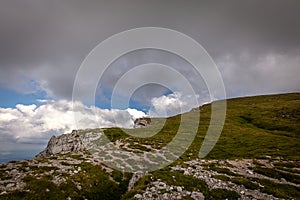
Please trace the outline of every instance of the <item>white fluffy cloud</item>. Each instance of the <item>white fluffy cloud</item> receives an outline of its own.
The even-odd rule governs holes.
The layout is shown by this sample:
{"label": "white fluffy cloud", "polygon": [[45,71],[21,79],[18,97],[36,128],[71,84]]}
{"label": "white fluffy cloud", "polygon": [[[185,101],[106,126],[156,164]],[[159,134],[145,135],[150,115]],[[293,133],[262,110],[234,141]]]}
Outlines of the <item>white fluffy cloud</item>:
{"label": "white fluffy cloud", "polygon": [[127,113],[128,111],[129,113],[133,118],[134,119],[141,118],[146,116],[144,112],[142,111],[137,110],[135,109],[130,108],[126,109]]}
{"label": "white fluffy cloud", "polygon": [[93,107],[88,107],[78,102],[73,103],[68,101],[60,100],[62,101],[41,101],[41,106],[33,105],[23,105],[19,104],[14,108],[0,108],[0,135],[2,139],[14,141],[33,143],[42,143],[47,141],[51,135],[56,135],[69,132],[74,129],[98,128],[101,127],[120,127],[129,128],[133,126],[133,119],[140,117],[145,116],[144,112],[133,109],[121,110],[110,110]]}
{"label": "white fluffy cloud", "polygon": [[[51,136],[67,133],[74,129],[79,129],[113,127],[131,128],[134,124],[134,119],[146,116],[157,117],[166,117],[189,111],[191,109],[204,102],[196,102],[194,97],[187,95],[182,95],[179,91],[171,94],[151,99],[152,107],[147,114],[141,111],[135,109],[129,108],[125,110],[112,109],[112,110],[98,108],[93,106],[89,107],[79,102],[72,102],[64,100],[56,101],[52,100],[41,100],[39,105],[25,105],[19,104],[14,108],[0,108],[0,135],[2,142],[7,141],[23,143],[46,143]],[[199,96],[196,96],[197,100],[199,101]]]}
{"label": "white fluffy cloud", "polygon": [[183,95],[179,92],[175,92],[173,93],[168,95],[164,95],[160,97],[152,98],[151,102],[152,106],[149,111],[149,115],[152,117],[164,117],[171,116],[189,111],[193,108],[194,108],[202,104],[207,102],[207,98],[205,102],[199,95]]}

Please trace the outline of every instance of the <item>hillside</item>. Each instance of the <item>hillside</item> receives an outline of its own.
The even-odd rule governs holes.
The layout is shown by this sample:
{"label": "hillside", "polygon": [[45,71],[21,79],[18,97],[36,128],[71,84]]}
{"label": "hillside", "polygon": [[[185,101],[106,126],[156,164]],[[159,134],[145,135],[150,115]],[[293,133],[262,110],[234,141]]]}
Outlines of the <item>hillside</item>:
{"label": "hillside", "polygon": [[[0,199],[205,199],[299,199],[300,193],[300,93],[290,93],[292,94],[273,95],[239,98],[227,100],[227,110],[225,124],[219,140],[210,153],[203,160],[197,157],[210,122],[211,112],[211,104],[206,105],[187,113],[168,118],[161,131],[160,127],[166,119],[152,119],[149,127],[126,130],[126,134],[122,129],[117,128],[74,131],[70,134],[51,139],[45,151],[32,160],[17,162],[12,162],[0,165]],[[200,121],[196,136],[187,150],[173,163],[159,170],[152,172],[131,173],[127,171],[127,164],[123,172],[116,170],[100,161],[113,161],[121,164],[128,163],[128,168],[138,166],[139,160],[130,159],[130,154],[123,154],[128,157],[125,161],[116,159],[116,154],[102,140],[100,136],[104,134],[117,146],[128,152],[153,152],[157,149],[163,149],[175,137],[183,115],[190,123],[198,120],[200,110]],[[180,128],[189,136],[190,125],[188,124]],[[154,136],[142,138],[158,130],[160,131]],[[99,148],[90,148],[96,144]],[[213,102],[217,104],[222,102]]]}

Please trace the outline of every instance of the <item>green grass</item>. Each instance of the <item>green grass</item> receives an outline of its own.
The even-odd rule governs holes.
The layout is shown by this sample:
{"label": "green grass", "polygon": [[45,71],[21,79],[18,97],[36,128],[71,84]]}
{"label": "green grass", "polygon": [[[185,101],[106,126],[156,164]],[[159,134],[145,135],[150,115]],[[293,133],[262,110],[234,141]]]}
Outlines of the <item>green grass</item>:
{"label": "green grass", "polygon": [[71,166],[73,165],[67,162],[63,161],[59,163],[62,165],[67,166]]}
{"label": "green grass", "polygon": [[260,189],[260,191],[273,195],[276,197],[287,199],[298,199],[300,196],[300,191],[299,187],[296,187],[291,185],[276,183],[272,181],[265,179],[258,179],[257,181],[264,186],[264,187]]}
{"label": "green grass", "polygon": [[201,165],[205,168],[203,169],[210,170],[223,174],[225,174],[231,176],[239,176],[239,175],[234,173],[228,169],[227,168],[219,167],[214,163],[209,163],[207,164]]}
{"label": "green grass", "polygon": [[228,181],[226,182],[230,181],[238,185],[243,185],[245,188],[253,190],[259,189],[259,185],[256,183],[255,183],[248,179],[243,177],[235,177],[231,178],[225,175],[214,175],[211,177],[224,181]]}
{"label": "green grass", "polygon": [[277,162],[273,164],[276,166],[277,166],[289,168],[300,168],[300,163],[296,162]]}
{"label": "green grass", "polygon": [[[255,171],[273,178],[282,178],[294,183],[300,183],[295,167],[299,167],[300,155],[300,93],[292,93],[290,94],[261,96],[231,99],[227,101],[227,110],[225,123],[219,139],[217,143],[205,159],[243,159],[247,158],[256,159],[265,158],[270,155],[272,159],[279,156],[284,160],[291,160],[295,162],[279,162],[274,165],[280,169],[288,170],[296,174],[285,173],[275,169],[266,169],[262,166],[256,165]],[[233,191],[219,189],[209,190],[207,184],[202,180],[197,179],[191,176],[187,176],[177,171],[170,171],[169,167],[152,172],[139,180],[132,191],[126,193],[128,182],[131,175],[114,171],[110,176],[99,167],[83,162],[79,165],[82,169],[80,173],[68,177],[68,180],[59,186],[55,186],[50,182],[51,176],[40,179],[30,177],[24,180],[29,184],[25,187],[30,188],[30,192],[14,192],[0,197],[6,199],[28,199],[32,198],[65,199],[69,196],[73,199],[121,199],[130,199],[137,193],[141,193],[151,183],[151,175],[154,180],[159,179],[171,185],[184,186],[187,191],[201,191],[207,199],[238,199],[240,195]],[[182,116],[188,121],[181,127],[184,134],[180,141],[176,143],[176,147],[180,148],[183,142],[191,140],[191,144],[185,152],[172,165],[182,164],[187,161],[197,158],[206,133],[210,124],[211,114],[211,104],[200,106],[200,121],[199,123],[199,113],[195,111],[163,119],[151,119],[151,125],[145,128],[124,130],[117,128],[104,129],[104,134],[113,142],[119,140],[125,143],[129,143],[129,147],[141,151],[148,151],[150,149],[138,144],[148,145],[156,149],[162,148],[172,141],[176,135]],[[285,199],[296,199],[300,196],[298,187],[277,183],[264,179],[248,179],[238,176],[228,169],[212,164],[205,167],[222,174],[213,177],[225,181],[229,180],[236,184],[243,185],[249,189],[257,189],[256,181],[265,187],[258,188],[263,192]],[[36,170],[40,173],[57,169],[49,168],[39,168],[30,166],[31,169]],[[192,138],[191,131],[195,124],[199,125],[194,138]],[[79,130],[82,134],[87,132],[101,132],[100,128],[92,130]],[[81,155],[66,155],[78,160],[83,160]],[[81,183],[82,190],[77,189],[75,182]],[[47,187],[51,192],[44,192]],[[217,105],[222,102],[213,103]]]}
{"label": "green grass", "polygon": [[[210,190],[205,182],[205,181],[192,177],[194,176],[183,175],[181,172],[177,171],[169,171],[166,167],[165,169],[159,170],[152,173],[151,175],[147,175],[140,180],[138,182],[135,186],[134,190],[127,192],[123,198],[124,199],[131,199],[135,194],[139,193],[143,193],[144,190],[150,185],[151,181],[151,176],[153,180],[157,180],[159,179],[163,182],[164,182],[168,185],[179,186],[183,186],[185,190],[192,191],[199,191],[203,193],[206,199],[237,199],[241,196],[240,195],[233,191],[231,191],[223,189],[216,189]],[[188,197],[185,198],[189,199]]]}
{"label": "green grass", "polygon": [[130,148],[135,149],[139,149],[139,150],[148,152],[152,150],[144,146],[136,144],[131,144],[127,146]]}
{"label": "green grass", "polygon": [[277,166],[276,169],[282,170],[287,172],[296,174],[300,175],[300,170],[299,169],[287,168],[279,166]]}
{"label": "green grass", "polygon": [[231,181],[232,182],[239,185],[243,185],[245,188],[253,190],[259,189],[259,185],[246,178],[240,177],[236,178],[232,178]]}
{"label": "green grass", "polygon": [[[291,94],[262,96],[232,99],[227,101],[227,110],[225,123],[220,137],[217,143],[211,152],[207,155],[206,159],[243,159],[247,158],[256,159],[266,158],[266,156],[271,156],[271,158],[280,157],[286,160],[295,160],[296,164],[300,159],[300,140],[299,136],[300,130],[300,93],[293,93]],[[135,138],[124,133],[119,138],[122,140],[138,142],[145,144],[149,144],[156,148],[158,143],[163,146],[170,142],[174,137],[179,125],[181,114],[167,119],[165,124],[158,134],[147,138]],[[200,107],[201,113],[199,125],[197,133],[192,143],[185,153],[176,161],[172,165],[182,164],[186,161],[197,158],[201,146],[210,122],[211,108],[210,104]],[[236,184],[242,185],[249,189],[259,189],[258,184],[246,178],[240,177],[226,168],[222,168],[212,164],[205,167],[218,172],[224,175],[219,175],[213,177],[226,181],[229,179]],[[291,195],[289,195],[289,188],[283,184],[279,185],[275,184],[279,188],[272,188],[272,182],[261,181],[265,184],[264,191],[278,196],[289,198],[294,196],[295,188],[291,188]],[[234,192],[219,190],[215,191],[215,196],[208,190],[204,189],[207,198],[218,199],[226,199],[228,195],[233,199],[237,199],[239,195]],[[165,172],[163,174],[160,170],[152,174],[159,173],[161,178],[171,184],[185,185],[188,181],[184,179],[173,180],[169,173]],[[152,128],[137,129],[131,130],[137,134],[144,134],[156,128],[155,121],[161,119],[152,119]],[[297,182],[297,178],[285,173],[286,180]],[[197,120],[194,112],[184,114],[191,120]],[[144,189],[143,183],[137,186]],[[282,176],[284,173],[278,173]],[[225,175],[234,177],[230,178]],[[188,126],[185,127],[188,131]],[[192,179],[189,176],[188,180]]]}
{"label": "green grass", "polygon": [[6,173],[4,171],[0,170],[0,180],[2,180],[6,178]]}
{"label": "green grass", "polygon": [[133,189],[133,190],[127,192],[122,196],[122,200],[133,199],[134,195],[138,193],[143,193],[143,192],[151,182],[151,176],[152,175],[148,174],[144,176],[135,184],[135,185]]}
{"label": "green grass", "polygon": [[212,189],[209,194],[205,199],[211,200],[220,199],[236,200],[240,198],[240,196],[237,192],[224,189]]}
{"label": "green grass", "polygon": [[[49,199],[51,200],[60,199],[64,198],[62,193],[56,185],[47,179],[45,178],[37,179],[33,177],[26,177],[23,179],[27,184],[25,189],[30,191],[28,192],[23,192],[17,191],[6,194],[8,195],[3,195],[2,194],[1,199],[22,199],[26,200],[33,199]],[[49,192],[46,191],[50,190],[49,191]]]}
{"label": "green grass", "polygon": [[34,170],[34,172],[33,170],[34,174],[40,174],[46,172],[48,172],[52,170],[54,171],[59,169],[57,167],[43,166],[30,166],[30,168]]}
{"label": "green grass", "polygon": [[[266,156],[277,157],[281,157],[287,160],[294,160],[299,161],[300,143],[299,133],[300,133],[300,93],[293,93],[291,94],[262,96],[232,99],[227,101],[227,110],[225,124],[219,140],[211,152],[207,155],[206,159],[222,159],[265,158]],[[158,130],[158,125],[161,125],[161,119],[152,119],[152,124],[149,128],[125,130],[133,135],[152,136],[143,138],[130,136],[120,129],[106,129],[105,132],[113,142],[117,139],[132,143],[136,142],[150,145],[154,148],[160,148],[166,145],[173,139],[180,124],[181,114],[173,117],[168,118],[162,129],[154,136],[151,135],[154,130]],[[185,153],[175,162],[171,165],[181,164],[185,161],[197,158],[204,138],[210,123],[211,104],[200,107],[201,112],[199,126],[195,137],[192,143]],[[243,185],[247,188],[257,188],[257,184],[241,177],[231,178],[237,184]],[[233,176],[237,175],[227,169],[215,166],[209,166],[211,170],[217,171],[219,173]],[[191,121],[197,120],[195,111],[183,115]],[[185,184],[184,180],[176,180],[178,185]],[[188,123],[183,129],[189,131]],[[165,175],[168,181],[173,181],[169,176]],[[223,176],[218,176],[219,179],[228,179]],[[290,180],[294,181],[296,180],[287,178],[286,180]],[[238,195],[233,195],[233,200]],[[219,190],[218,194],[224,192]],[[140,149],[138,145],[136,149]]]}
{"label": "green grass", "polygon": [[0,164],[0,169],[3,169],[7,167],[7,165],[5,164]]}
{"label": "green grass", "polygon": [[[81,161],[85,159],[81,156],[83,155],[71,153],[66,153],[68,154],[63,154],[66,156],[72,158],[76,160],[80,160]],[[51,158],[54,159],[56,158]]]}
{"label": "green grass", "polygon": [[[52,176],[44,176],[39,179],[33,176],[27,176],[22,179],[27,184],[24,190],[29,190],[29,192],[18,192],[20,191],[11,192],[5,195],[1,196],[1,199],[23,199],[27,200],[32,199],[65,199],[70,196],[73,199],[80,199],[84,198],[91,199],[98,199],[109,200],[120,199],[123,194],[127,191],[128,182],[130,178],[130,174],[120,174],[120,172],[116,172],[113,176],[116,180],[111,180],[108,174],[101,170],[101,167],[92,165],[87,163],[81,163],[80,166],[84,172],[79,173],[75,175],[67,177],[67,181],[58,186],[51,182]],[[82,188],[80,191],[77,187],[75,183],[80,183]]]}
{"label": "green grass", "polygon": [[131,191],[126,193],[123,197],[123,199],[131,199],[135,194],[139,193],[143,193],[143,192],[150,184],[152,180],[159,180],[167,184],[168,185],[179,186],[183,186],[185,190],[192,191],[201,191],[205,196],[209,196],[211,195],[207,185],[205,181],[195,178],[192,176],[183,175],[181,172],[177,171],[170,171],[166,168],[154,172],[143,177],[136,183],[134,189]]}
{"label": "green grass", "polygon": [[267,176],[271,178],[274,178],[279,180],[283,178],[287,181],[297,184],[300,184],[300,176],[295,174],[287,173],[280,171],[277,170],[272,168],[254,167],[253,170],[254,172]]}
{"label": "green grass", "polygon": [[[300,130],[299,126],[300,122],[300,93],[295,94],[275,95],[233,99],[227,101],[227,112],[225,124],[220,138],[217,144],[207,157],[210,158],[223,159],[248,158],[262,158],[268,155],[274,157],[281,157],[294,160],[299,160],[300,143],[299,136]],[[282,117],[283,114],[288,117]]]}
{"label": "green grass", "polygon": [[[280,157],[290,160],[300,160],[299,154],[300,150],[300,93],[292,93],[290,94],[260,96],[243,98],[239,98],[227,100],[227,110],[225,123],[220,137],[213,149],[207,156],[208,159],[228,159],[251,158],[265,158],[265,156]],[[151,126],[140,129],[129,129],[125,132],[119,128],[112,128],[104,130],[105,135],[112,141],[120,140],[132,144],[137,143],[150,145],[154,148],[161,148],[169,143],[175,136],[179,126],[181,117],[184,116],[188,122],[184,124],[182,128],[183,132],[190,132],[191,128],[198,119],[199,114],[196,112],[190,112],[182,115],[173,116],[166,119],[152,119]],[[191,145],[178,161],[180,162],[196,158],[210,123],[211,111],[211,104],[200,107],[200,123],[195,137]],[[138,145],[133,147],[141,150],[142,147]],[[219,101],[214,103],[218,105]],[[157,134],[153,135],[158,130]]]}
{"label": "green grass", "polygon": [[218,179],[224,181],[230,181],[230,177],[229,177],[225,175],[213,175],[212,177],[216,179]]}
{"label": "green grass", "polygon": [[177,171],[158,170],[153,173],[154,178],[156,179],[160,179],[169,185],[182,186],[184,186],[185,189],[189,191],[193,191],[198,189],[199,190],[204,192],[202,193],[206,193],[208,191],[208,187],[205,182],[205,181],[192,177],[194,176],[183,175],[181,172]]}

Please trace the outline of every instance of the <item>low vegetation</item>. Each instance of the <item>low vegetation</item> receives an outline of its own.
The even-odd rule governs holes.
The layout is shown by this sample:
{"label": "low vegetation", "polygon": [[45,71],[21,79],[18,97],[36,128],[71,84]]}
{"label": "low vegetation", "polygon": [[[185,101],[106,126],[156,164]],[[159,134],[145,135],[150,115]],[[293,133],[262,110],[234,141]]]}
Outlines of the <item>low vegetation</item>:
{"label": "low vegetation", "polygon": [[278,170],[273,168],[260,167],[257,167],[253,168],[253,171],[260,174],[264,175],[268,177],[273,178],[280,180],[282,180],[282,179],[296,184],[300,184],[300,176],[296,174],[284,172]]}
{"label": "low vegetation", "polygon": [[276,183],[273,181],[272,181],[265,179],[259,179],[257,180],[261,185],[265,186],[259,190],[261,190],[261,191],[275,196],[276,197],[287,199],[295,199],[299,198],[300,194],[299,187],[293,186],[286,184]]}
{"label": "low vegetation", "polygon": [[[208,162],[202,165],[203,170],[215,172],[211,177],[217,180],[236,185],[244,189],[257,191],[277,197],[287,199],[299,199],[300,155],[300,93],[263,96],[231,99],[227,101],[227,111],[225,124],[221,136],[212,151],[205,157],[206,161],[215,160],[225,160],[254,159],[252,167],[248,167],[256,176],[241,174],[229,170],[235,166],[225,162],[221,165]],[[69,198],[74,199],[133,199],[136,194],[141,194],[156,180],[160,180],[169,185],[180,186],[189,191],[199,191],[208,199],[238,199],[243,195],[230,189],[218,188],[212,188],[203,180],[190,175],[186,175],[182,172],[171,170],[171,167],[179,165],[188,168],[186,162],[198,158],[199,151],[210,123],[211,115],[211,104],[200,106],[200,115],[199,126],[193,141],[186,151],[174,163],[164,168],[147,174],[139,180],[131,191],[127,191],[127,187],[132,174],[115,171],[107,171],[99,165],[85,162],[86,158],[81,155],[68,154],[63,157],[59,155],[39,162],[47,163],[53,160],[59,160],[60,166],[69,167],[73,169],[80,167],[80,171],[71,175],[64,173],[58,173],[59,168],[51,166],[36,166],[30,165],[26,162],[16,163],[24,173],[28,168],[34,171],[33,175],[24,177],[23,181],[26,185],[24,190],[9,192],[1,195],[0,199],[65,199]],[[151,125],[146,128],[123,130],[119,128],[104,129],[104,134],[113,142],[120,142],[128,145],[121,148],[140,152],[163,148],[175,137],[180,124],[181,114],[167,119],[151,119]],[[193,123],[199,119],[199,113],[194,111],[183,114],[188,122],[181,127],[183,131],[188,133]],[[7,165],[0,165],[0,177],[1,181],[10,176],[5,171]],[[268,159],[275,165],[271,167],[259,162],[260,159]],[[55,175],[66,179],[60,184],[53,184]],[[76,164],[69,162],[65,157],[76,160]],[[95,132],[100,131],[95,129],[90,131]],[[182,197],[189,200],[189,197]]]}

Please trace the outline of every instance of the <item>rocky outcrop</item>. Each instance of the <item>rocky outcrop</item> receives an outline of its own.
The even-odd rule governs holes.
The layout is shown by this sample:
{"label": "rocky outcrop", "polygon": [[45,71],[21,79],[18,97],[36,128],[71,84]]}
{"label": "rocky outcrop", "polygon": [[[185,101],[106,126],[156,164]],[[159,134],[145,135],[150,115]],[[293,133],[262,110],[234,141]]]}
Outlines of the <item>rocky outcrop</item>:
{"label": "rocky outcrop", "polygon": [[134,128],[141,128],[149,126],[151,123],[151,119],[149,118],[137,118],[136,120],[135,118],[134,124]]}
{"label": "rocky outcrop", "polygon": [[38,158],[44,158],[52,155],[59,154],[63,154],[70,153],[75,152],[73,153],[83,152],[87,150],[88,146],[90,146],[92,140],[98,139],[101,136],[102,132],[97,133],[91,132],[84,132],[84,133],[77,130],[73,130],[70,134],[65,134],[58,136],[52,136],[46,148],[35,157]]}

